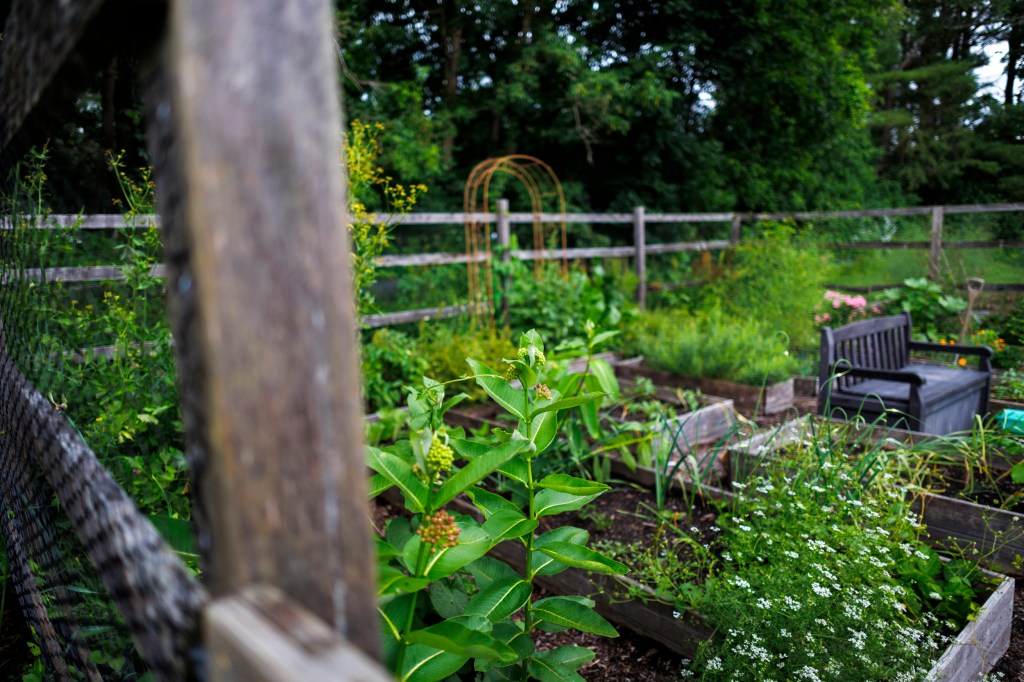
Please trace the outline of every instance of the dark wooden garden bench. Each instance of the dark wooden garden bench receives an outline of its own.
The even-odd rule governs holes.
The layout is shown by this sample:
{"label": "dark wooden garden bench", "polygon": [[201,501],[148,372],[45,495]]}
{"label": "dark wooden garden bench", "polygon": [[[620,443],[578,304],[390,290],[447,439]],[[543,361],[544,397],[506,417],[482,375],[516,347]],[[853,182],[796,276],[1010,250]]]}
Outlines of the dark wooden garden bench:
{"label": "dark wooden garden bench", "polygon": [[[994,352],[987,346],[948,345],[911,340],[912,329],[910,313],[869,319],[837,328],[822,328],[821,336],[818,405],[818,414],[849,419],[861,417],[870,422],[880,420],[889,425],[937,435],[942,435],[971,429],[975,414],[986,414],[991,374],[990,359]],[[911,362],[911,351],[939,352],[951,356],[949,362],[952,366],[957,356],[976,356],[978,368],[974,369]]]}

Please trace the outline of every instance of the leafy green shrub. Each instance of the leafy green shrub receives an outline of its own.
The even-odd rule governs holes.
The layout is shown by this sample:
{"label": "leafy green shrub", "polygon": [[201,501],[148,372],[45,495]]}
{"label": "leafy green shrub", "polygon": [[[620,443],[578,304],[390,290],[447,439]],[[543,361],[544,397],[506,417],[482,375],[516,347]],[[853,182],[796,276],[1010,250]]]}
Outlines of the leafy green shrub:
{"label": "leafy green shrub", "polygon": [[999,326],[1002,332],[1003,337],[1007,343],[1015,345],[1024,346],[1024,298],[1019,298],[1012,309],[1005,314],[1001,316]]}
{"label": "leafy green shrub", "polygon": [[564,277],[559,266],[551,265],[543,267],[537,276],[527,263],[514,259],[504,267],[513,282],[508,295],[510,328],[515,332],[533,328],[546,337],[565,339],[578,335],[586,321],[590,320],[603,329],[618,329],[632,316],[633,306],[614,276],[599,265],[593,267],[589,274],[583,269],[572,267]]}
{"label": "leafy green shrub", "polygon": [[678,310],[645,312],[627,329],[625,346],[630,352],[644,356],[646,365],[685,377],[723,379],[756,386],[778,382],[793,376],[797,364],[787,351],[787,338],[765,323],[730,318],[715,310],[697,315]]}
{"label": "leafy green shrub", "polygon": [[1014,369],[1009,369],[1002,373],[997,381],[992,388],[992,396],[998,399],[1010,401],[1024,401],[1024,370]]}
{"label": "leafy green shrub", "polygon": [[368,412],[373,412],[383,408],[394,408],[405,401],[404,387],[417,381],[427,369],[427,362],[420,352],[415,339],[404,333],[393,329],[383,328],[370,332],[362,347],[363,390]]}
{"label": "leafy green shrub", "polygon": [[959,332],[957,315],[966,308],[967,302],[957,296],[944,293],[941,286],[924,278],[909,278],[904,281],[903,287],[886,289],[881,294],[879,303],[887,314],[896,314],[907,311],[911,314],[914,331],[928,339],[934,341],[945,334],[955,334]]}
{"label": "leafy green shrub", "polygon": [[732,252],[732,267],[725,269],[700,292],[698,307],[705,310],[719,308],[732,317],[759,322],[774,331],[781,331],[787,334],[796,348],[811,348],[817,345],[816,327],[813,319],[826,283],[831,275],[831,262],[827,255],[806,244],[796,243],[794,225],[789,222],[763,224],[762,232],[757,239],[740,243]]}

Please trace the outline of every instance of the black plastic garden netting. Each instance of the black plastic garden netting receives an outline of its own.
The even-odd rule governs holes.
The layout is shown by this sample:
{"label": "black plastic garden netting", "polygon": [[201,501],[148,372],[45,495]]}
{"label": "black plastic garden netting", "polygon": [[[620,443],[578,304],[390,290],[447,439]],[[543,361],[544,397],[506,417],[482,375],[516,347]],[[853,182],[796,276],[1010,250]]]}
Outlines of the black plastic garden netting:
{"label": "black plastic garden netting", "polygon": [[[147,213],[152,186],[146,174],[132,176],[114,163],[125,192],[123,217],[100,219],[51,215],[47,210],[44,155],[33,152],[4,182],[0,215],[0,508],[5,554],[0,559],[5,585],[11,584],[18,603],[0,602],[5,610],[19,608],[35,649],[15,640],[2,643],[4,679],[88,679],[181,679],[195,675],[194,623],[205,596],[190,567],[188,479],[183,460],[173,358],[159,273],[159,238],[153,217]],[[1,622],[11,625],[19,620],[8,610]],[[17,634],[8,626],[0,641]]]}

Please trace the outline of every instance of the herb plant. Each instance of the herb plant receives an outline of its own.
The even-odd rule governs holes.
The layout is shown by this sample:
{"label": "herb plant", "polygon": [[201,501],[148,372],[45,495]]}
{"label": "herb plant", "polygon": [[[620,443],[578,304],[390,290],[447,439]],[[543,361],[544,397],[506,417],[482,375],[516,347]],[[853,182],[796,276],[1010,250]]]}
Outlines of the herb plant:
{"label": "herb plant", "polygon": [[731,318],[718,311],[694,315],[684,311],[653,311],[642,315],[629,329],[625,346],[628,351],[641,355],[648,366],[685,377],[729,380],[755,386],[774,383],[792,377],[795,364],[788,352],[786,336],[764,325],[738,318]]}

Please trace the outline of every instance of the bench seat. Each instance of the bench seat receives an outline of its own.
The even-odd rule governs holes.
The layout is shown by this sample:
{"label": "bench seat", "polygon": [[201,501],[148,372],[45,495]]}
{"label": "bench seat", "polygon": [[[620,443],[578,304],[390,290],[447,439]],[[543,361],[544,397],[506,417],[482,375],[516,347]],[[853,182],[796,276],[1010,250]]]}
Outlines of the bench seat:
{"label": "bench seat", "polygon": [[[818,414],[848,419],[861,418],[867,421],[938,435],[970,430],[976,414],[986,414],[991,375],[990,360],[993,351],[985,346],[952,346],[910,341],[911,321],[909,313],[862,321],[834,329],[822,328]],[[909,362],[910,350],[941,352],[950,355],[978,357],[978,370]]]}

